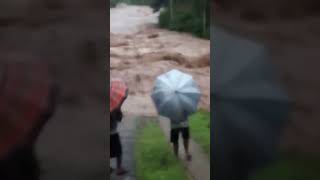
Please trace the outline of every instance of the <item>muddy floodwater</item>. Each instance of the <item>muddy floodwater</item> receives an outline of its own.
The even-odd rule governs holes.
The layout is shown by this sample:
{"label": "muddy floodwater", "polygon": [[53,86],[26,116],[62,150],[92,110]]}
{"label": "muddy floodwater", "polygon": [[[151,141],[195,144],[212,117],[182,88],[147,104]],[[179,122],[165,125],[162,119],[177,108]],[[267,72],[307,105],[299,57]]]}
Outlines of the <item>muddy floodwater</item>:
{"label": "muddy floodwater", "polygon": [[128,83],[130,90],[130,94],[128,99],[125,103],[123,108],[125,112],[142,115],[155,115],[156,111],[150,97],[154,81],[157,76],[172,69],[178,69],[184,72],[189,73],[195,78],[203,94],[201,100],[200,107],[209,111],[210,101],[210,68],[209,66],[210,44],[209,40],[200,39],[187,34],[169,31],[157,27],[158,17],[158,13],[153,13],[150,7],[120,5],[110,10],[110,72],[111,78],[122,78]]}

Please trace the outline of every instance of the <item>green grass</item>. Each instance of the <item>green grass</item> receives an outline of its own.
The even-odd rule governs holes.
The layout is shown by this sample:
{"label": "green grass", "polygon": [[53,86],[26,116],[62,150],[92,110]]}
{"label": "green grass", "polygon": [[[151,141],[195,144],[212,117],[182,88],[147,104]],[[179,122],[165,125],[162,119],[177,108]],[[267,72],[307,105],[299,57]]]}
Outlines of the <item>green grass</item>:
{"label": "green grass", "polygon": [[258,171],[255,176],[252,177],[251,180],[305,180],[319,180],[320,178],[320,161],[319,159],[303,158],[304,159],[292,157],[291,158],[287,158],[282,160],[280,160],[273,164],[265,168]]}
{"label": "green grass", "polygon": [[137,174],[137,179],[142,180],[166,180],[170,179],[179,180],[187,180],[188,178],[182,165],[180,161],[179,161],[174,157],[173,152],[169,149],[171,148],[158,124],[154,122],[150,122],[142,129],[137,138],[135,149],[136,168]]}
{"label": "green grass", "polygon": [[198,112],[189,117],[190,123],[191,138],[203,148],[204,152],[208,154],[210,157],[210,112],[202,111],[198,111]]}

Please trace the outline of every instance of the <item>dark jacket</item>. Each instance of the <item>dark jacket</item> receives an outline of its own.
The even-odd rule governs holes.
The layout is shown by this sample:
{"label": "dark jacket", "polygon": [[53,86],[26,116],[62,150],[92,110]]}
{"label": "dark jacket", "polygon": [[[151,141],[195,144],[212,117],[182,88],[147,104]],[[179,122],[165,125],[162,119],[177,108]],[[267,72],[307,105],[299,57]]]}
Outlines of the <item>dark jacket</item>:
{"label": "dark jacket", "polygon": [[118,130],[117,129],[117,125],[119,121],[120,123],[123,117],[123,115],[121,109],[117,109],[115,110],[114,111],[110,113],[110,128],[111,132]]}

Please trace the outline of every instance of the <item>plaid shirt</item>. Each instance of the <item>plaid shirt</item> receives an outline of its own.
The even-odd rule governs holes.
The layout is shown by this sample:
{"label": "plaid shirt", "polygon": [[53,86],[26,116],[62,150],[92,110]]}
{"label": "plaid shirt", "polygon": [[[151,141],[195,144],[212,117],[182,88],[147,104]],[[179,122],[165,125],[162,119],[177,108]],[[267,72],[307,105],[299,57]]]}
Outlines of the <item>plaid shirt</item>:
{"label": "plaid shirt", "polygon": [[26,62],[27,63],[19,62],[17,63],[13,62],[9,62],[6,67],[1,84],[0,103],[0,158],[4,157],[9,153],[15,150],[16,147],[34,141],[42,129],[43,126],[51,116],[53,112],[55,101],[52,93],[52,85],[50,81],[47,67],[43,64]]}

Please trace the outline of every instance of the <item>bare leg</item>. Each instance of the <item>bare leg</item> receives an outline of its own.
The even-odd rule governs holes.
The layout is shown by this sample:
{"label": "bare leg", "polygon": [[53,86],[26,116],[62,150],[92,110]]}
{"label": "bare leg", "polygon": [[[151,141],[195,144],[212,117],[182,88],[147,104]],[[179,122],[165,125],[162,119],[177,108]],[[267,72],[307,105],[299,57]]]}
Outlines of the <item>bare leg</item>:
{"label": "bare leg", "polygon": [[177,143],[173,143],[173,147],[175,156],[178,157],[179,148],[179,144]]}
{"label": "bare leg", "polygon": [[121,169],[122,165],[122,156],[118,156],[116,159],[117,167],[117,169]]}
{"label": "bare leg", "polygon": [[191,155],[189,151],[189,139],[185,139],[183,140],[184,144],[185,151],[186,157],[186,158],[189,162],[191,159]]}
{"label": "bare leg", "polygon": [[124,175],[128,172],[122,167],[122,156],[118,156],[116,159],[117,163],[117,175]]}

